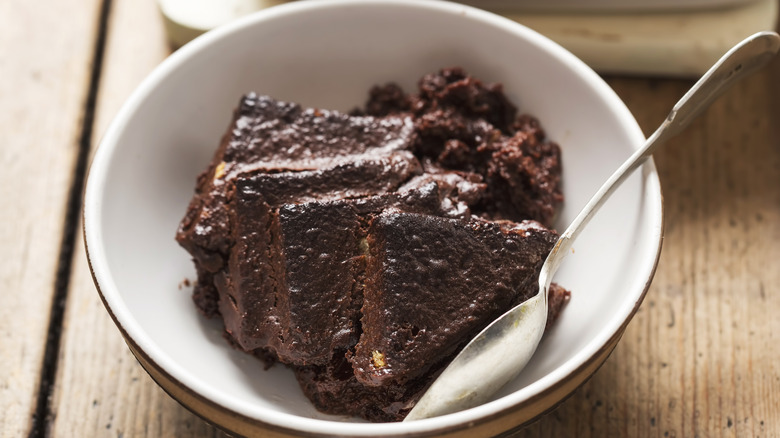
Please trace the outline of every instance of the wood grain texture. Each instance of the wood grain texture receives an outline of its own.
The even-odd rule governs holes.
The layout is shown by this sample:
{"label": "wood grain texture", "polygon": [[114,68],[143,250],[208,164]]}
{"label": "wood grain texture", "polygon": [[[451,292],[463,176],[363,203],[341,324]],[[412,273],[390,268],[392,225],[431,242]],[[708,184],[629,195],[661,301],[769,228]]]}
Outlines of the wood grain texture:
{"label": "wood grain texture", "polygon": [[0,3],[0,129],[5,143],[0,148],[0,197],[4,206],[0,211],[0,245],[4,254],[0,269],[2,300],[0,309],[0,436],[21,436],[29,431],[38,388],[65,220],[66,204],[73,177],[85,100],[88,93],[99,0],[66,0],[35,2],[20,0],[5,0]]}
{"label": "wood grain texture", "polygon": [[[780,117],[780,59],[775,64],[730,91],[686,131],[655,156],[665,196],[666,238],[656,277],[646,299],[614,353],[592,379],[558,407],[533,424],[511,435],[516,437],[607,436],[652,437],[780,437],[780,307]],[[53,405],[57,416],[52,426],[53,436],[213,437],[225,435],[182,408],[156,386],[133,358],[99,302],[80,247],[75,262]],[[98,138],[124,99],[148,72],[167,55],[161,23],[153,1],[114,0],[95,131]],[[693,84],[689,81],[611,77],[608,82],[626,102],[647,134],[660,123],[676,100]]]}
{"label": "wood grain texture", "polygon": [[[185,436],[202,437],[221,436],[219,432],[183,408],[154,383],[131,354],[104,308],[94,287],[84,252],[83,242],[80,238],[74,261],[70,292],[62,335],[63,339],[52,406],[55,416],[51,429],[54,437],[181,437]],[[103,69],[99,90],[93,142],[95,146],[124,101],[149,72],[170,53],[162,28],[161,19],[154,1],[113,0],[111,6]]]}

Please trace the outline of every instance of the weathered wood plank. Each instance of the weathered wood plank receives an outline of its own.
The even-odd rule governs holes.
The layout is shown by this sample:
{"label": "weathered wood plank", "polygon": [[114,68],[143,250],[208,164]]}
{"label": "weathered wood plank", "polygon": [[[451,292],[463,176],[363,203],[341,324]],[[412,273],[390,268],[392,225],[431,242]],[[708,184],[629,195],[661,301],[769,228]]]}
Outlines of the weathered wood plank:
{"label": "weathered wood plank", "polygon": [[[51,429],[55,437],[96,436],[153,436],[157,437],[188,436],[198,437],[219,436],[219,432],[180,406],[153,382],[131,354],[104,308],[95,290],[87,265],[81,239],[76,250],[69,299],[67,306],[58,373],[52,404],[55,416]],[[111,8],[103,69],[99,89],[93,143],[93,149],[123,102],[146,75],[170,53],[163,31],[161,19],[154,1],[113,0]]]}
{"label": "weathered wood plank", "polygon": [[100,0],[66,0],[38,2],[7,0],[0,3],[0,128],[5,142],[0,149],[0,194],[4,207],[0,211],[0,244],[5,255],[0,267],[0,282],[3,298],[0,309],[0,436],[21,436],[29,432],[36,401],[49,321],[69,191],[72,184],[86,97],[89,89],[89,82]]}

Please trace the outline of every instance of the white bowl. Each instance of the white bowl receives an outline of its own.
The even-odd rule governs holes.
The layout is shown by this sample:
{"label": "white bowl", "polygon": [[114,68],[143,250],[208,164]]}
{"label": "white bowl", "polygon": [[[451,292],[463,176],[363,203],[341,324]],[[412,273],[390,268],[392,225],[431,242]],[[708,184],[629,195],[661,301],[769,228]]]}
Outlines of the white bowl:
{"label": "white bowl", "polygon": [[588,67],[550,40],[516,23],[470,7],[438,1],[359,1],[325,0],[276,6],[202,36],[169,57],[137,89],[109,127],[92,164],[86,191],[84,211],[85,239],[95,282],[108,310],[138,359],[156,381],[184,405],[219,426],[239,434],[259,433],[382,436],[462,433],[471,436],[495,434],[528,422],[560,401],[596,370],[614,347],[647,290],[659,256],[662,233],[661,193],[652,161],[627,180],[581,236],[556,279],[574,293],[555,328],[547,334],[530,365],[491,402],[464,412],[416,422],[371,424],[352,418],[328,416],[317,412],[301,392],[291,372],[280,365],[266,371],[258,360],[230,348],[221,336],[221,324],[203,319],[196,311],[187,288],[180,290],[182,280],[195,278],[189,255],[174,242],[175,231],[193,192],[197,173],[204,169],[229,122],[240,95],[252,90],[308,106],[347,110],[364,103],[370,85],[394,81],[412,91],[419,77],[442,67],[458,65],[487,82],[502,82],[512,102],[540,119],[549,136],[561,145],[563,152],[565,204],[557,226],[562,230],[613,170],[645,140],[636,122],[614,92]]}

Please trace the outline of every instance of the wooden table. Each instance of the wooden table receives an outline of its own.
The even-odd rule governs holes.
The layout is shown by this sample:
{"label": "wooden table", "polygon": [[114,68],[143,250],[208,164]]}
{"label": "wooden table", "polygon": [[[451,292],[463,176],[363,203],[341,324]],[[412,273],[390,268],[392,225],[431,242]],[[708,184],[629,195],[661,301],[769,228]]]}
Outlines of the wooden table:
{"label": "wooden table", "polygon": [[[221,436],[225,435],[184,409],[157,387],[133,358],[101,304],[88,271],[81,240],[79,216],[86,162],[114,113],[142,78],[170,53],[153,0],[64,0],[41,2],[6,0],[0,2],[0,130],[4,143],[0,149],[0,192],[2,196],[0,240],[4,255],[0,268],[2,291],[0,317],[0,436],[112,437]],[[616,350],[594,377],[557,408],[516,436],[623,436],[694,437],[721,436],[780,437],[780,57],[770,67],[732,89],[685,132],[655,156],[665,196],[666,234],[662,256],[651,290]],[[693,82],[686,80],[608,77],[608,82],[626,102],[647,134],[662,121],[670,107]]]}

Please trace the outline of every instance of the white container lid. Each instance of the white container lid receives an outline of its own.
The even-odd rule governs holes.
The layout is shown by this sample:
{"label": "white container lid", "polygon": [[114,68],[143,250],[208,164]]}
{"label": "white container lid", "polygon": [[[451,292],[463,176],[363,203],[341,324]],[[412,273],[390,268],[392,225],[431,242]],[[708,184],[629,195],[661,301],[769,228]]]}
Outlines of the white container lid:
{"label": "white container lid", "polygon": [[288,2],[284,0],[158,0],[158,4],[165,20],[166,31],[172,44],[176,47],[183,45],[203,33],[235,19],[261,9]]}
{"label": "white container lid", "polygon": [[536,0],[464,0],[459,2],[486,9],[495,9],[541,11],[590,11],[613,12],[666,11],[704,9],[741,6],[758,0],[546,0],[542,1]]}

